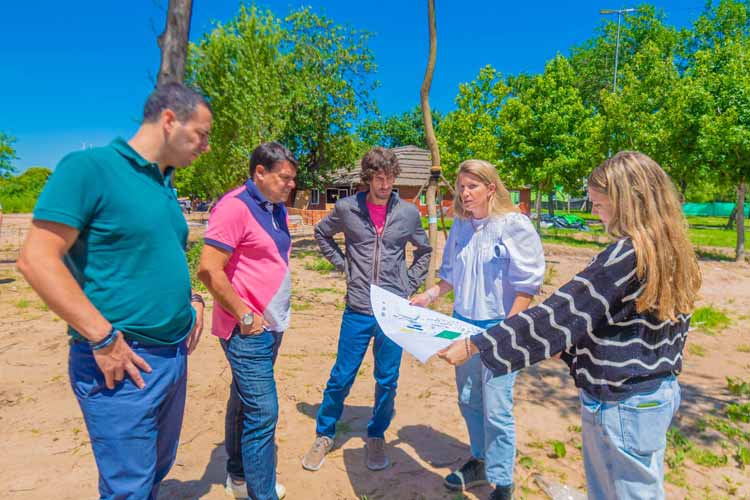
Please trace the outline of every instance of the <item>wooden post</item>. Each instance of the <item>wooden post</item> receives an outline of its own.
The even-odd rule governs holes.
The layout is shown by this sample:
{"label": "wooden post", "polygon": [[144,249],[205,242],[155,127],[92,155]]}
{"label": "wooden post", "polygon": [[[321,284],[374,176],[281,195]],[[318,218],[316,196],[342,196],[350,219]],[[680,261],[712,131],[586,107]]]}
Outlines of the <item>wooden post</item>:
{"label": "wooden post", "polygon": [[429,94],[436,61],[437,41],[434,0],[427,0],[428,8],[429,48],[428,62],[423,82],[420,91],[420,100],[425,131],[425,139],[431,154],[432,166],[426,196],[427,200],[429,230],[428,228],[429,241],[432,248],[431,258],[428,269],[428,274],[425,286],[430,288],[435,282],[437,259],[437,221],[436,198],[438,187],[438,182],[441,176],[440,157],[439,148],[437,143],[433,126],[429,101]]}
{"label": "wooden post", "polygon": [[166,24],[164,32],[156,39],[161,51],[161,58],[160,67],[157,79],[157,86],[170,82],[184,82],[188,43],[192,12],[192,0],[169,0]]}

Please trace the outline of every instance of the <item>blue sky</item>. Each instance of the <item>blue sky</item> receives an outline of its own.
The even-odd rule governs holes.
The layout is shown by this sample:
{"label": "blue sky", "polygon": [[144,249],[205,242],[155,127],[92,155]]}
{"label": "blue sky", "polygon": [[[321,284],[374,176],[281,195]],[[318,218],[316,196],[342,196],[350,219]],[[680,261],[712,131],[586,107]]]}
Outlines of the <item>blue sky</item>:
{"label": "blue sky", "polygon": [[[39,165],[53,168],[65,153],[90,145],[104,145],[117,135],[128,137],[136,130],[142,105],[152,86],[161,59],[155,36],[163,30],[167,0],[76,0],[69,2],[43,0],[34,2],[4,2],[0,25],[1,60],[0,93],[3,97],[0,130],[15,137],[18,158],[14,164],[20,170]],[[436,0],[438,31],[438,57],[431,95],[432,108],[450,111],[460,83],[472,80],[482,66],[490,64],[505,74],[543,71],[545,62],[559,52],[567,55],[570,48],[591,37],[603,19],[598,9],[629,7],[637,3],[607,0],[509,2],[500,0]],[[384,116],[415,107],[426,64],[427,46],[426,0],[381,0],[375,3],[346,0],[264,0],[255,3],[281,16],[304,4],[342,24],[374,33],[370,45],[375,54],[381,86],[374,96]],[[239,0],[194,0],[191,40],[197,40],[217,22],[226,22],[238,12]],[[688,26],[702,11],[704,0],[656,0],[652,3],[665,11],[669,25]]]}

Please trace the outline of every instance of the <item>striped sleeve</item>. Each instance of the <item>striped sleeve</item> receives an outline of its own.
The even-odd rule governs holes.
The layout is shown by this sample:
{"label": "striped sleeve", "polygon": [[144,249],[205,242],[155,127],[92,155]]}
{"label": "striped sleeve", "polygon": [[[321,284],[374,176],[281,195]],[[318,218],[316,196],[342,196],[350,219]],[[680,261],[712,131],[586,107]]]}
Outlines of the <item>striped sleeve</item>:
{"label": "striped sleeve", "polygon": [[628,240],[621,240],[606,249],[586,268],[539,305],[512,317],[485,332],[470,338],[479,350],[484,364],[496,375],[506,374],[526,367],[564,351],[570,352],[572,346],[577,344],[582,337],[590,334],[612,320],[610,308],[624,297],[628,284],[635,275],[635,253]]}

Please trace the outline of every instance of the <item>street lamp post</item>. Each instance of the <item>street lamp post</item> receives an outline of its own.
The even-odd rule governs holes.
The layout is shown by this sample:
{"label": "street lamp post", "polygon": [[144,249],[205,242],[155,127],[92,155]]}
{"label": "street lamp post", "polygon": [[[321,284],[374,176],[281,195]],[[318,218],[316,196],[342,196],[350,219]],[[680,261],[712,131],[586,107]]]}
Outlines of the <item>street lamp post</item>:
{"label": "street lamp post", "polygon": [[616,91],[617,79],[617,75],[619,55],[619,47],[620,37],[621,21],[623,16],[629,13],[633,13],[639,10],[635,8],[630,8],[626,9],[604,9],[600,10],[600,15],[608,15],[617,14],[618,18],[618,22],[616,42],[616,52],[614,69],[613,88],[613,93],[617,92]]}

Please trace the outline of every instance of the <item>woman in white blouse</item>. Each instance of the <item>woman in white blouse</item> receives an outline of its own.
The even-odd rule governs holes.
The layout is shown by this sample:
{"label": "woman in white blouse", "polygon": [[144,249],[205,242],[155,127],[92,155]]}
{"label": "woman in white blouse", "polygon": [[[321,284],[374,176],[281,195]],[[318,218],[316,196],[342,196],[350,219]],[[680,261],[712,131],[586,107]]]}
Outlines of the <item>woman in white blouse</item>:
{"label": "woman in white blouse", "polygon": [[[518,211],[493,165],[483,160],[467,160],[460,164],[456,184],[457,197],[454,202],[454,221],[445,246],[438,284],[411,298],[411,304],[426,306],[450,290],[454,290],[454,316],[485,329],[529,307],[532,297],[539,292],[543,280],[545,265],[541,241],[529,219]],[[496,485],[490,500],[511,499],[513,490],[513,472],[516,452],[513,401],[514,374],[496,377],[483,365],[479,356],[474,356],[471,360],[455,368],[459,407],[468,428],[472,456],[463,466],[446,477],[445,484],[449,489],[462,490],[488,483]]]}

